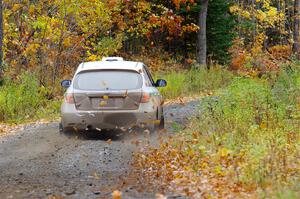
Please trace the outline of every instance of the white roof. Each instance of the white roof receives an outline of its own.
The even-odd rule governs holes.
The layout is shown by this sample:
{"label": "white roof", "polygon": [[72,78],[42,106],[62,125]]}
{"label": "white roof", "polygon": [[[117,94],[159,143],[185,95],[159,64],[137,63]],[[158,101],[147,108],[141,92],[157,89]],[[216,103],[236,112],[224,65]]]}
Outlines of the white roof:
{"label": "white roof", "polygon": [[143,67],[143,63],[139,62],[127,61],[123,61],[123,59],[118,57],[110,57],[106,58],[102,58],[104,59],[102,61],[86,62],[80,64],[76,72],[76,74],[83,71],[91,70],[106,69],[129,70],[139,71]]}

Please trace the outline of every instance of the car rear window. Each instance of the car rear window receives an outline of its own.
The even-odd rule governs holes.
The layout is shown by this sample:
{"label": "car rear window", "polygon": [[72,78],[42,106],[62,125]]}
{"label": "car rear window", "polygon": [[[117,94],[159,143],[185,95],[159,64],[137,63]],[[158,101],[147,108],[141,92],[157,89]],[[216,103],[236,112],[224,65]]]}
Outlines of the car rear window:
{"label": "car rear window", "polygon": [[137,89],[142,87],[142,76],[138,73],[133,71],[111,70],[103,70],[101,71],[91,71],[79,73],[76,77],[74,83],[74,89],[87,90],[128,90]]}

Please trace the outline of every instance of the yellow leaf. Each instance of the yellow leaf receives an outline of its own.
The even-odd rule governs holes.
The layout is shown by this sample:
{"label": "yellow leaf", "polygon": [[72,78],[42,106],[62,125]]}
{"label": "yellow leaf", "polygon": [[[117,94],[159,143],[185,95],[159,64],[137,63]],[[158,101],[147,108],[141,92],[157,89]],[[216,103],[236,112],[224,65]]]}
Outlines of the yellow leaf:
{"label": "yellow leaf", "polygon": [[265,129],[267,126],[265,122],[262,122],[260,125],[261,130],[262,129]]}
{"label": "yellow leaf", "polygon": [[14,12],[20,9],[22,6],[21,4],[14,4],[13,8],[12,6],[12,11],[14,11]]}
{"label": "yellow leaf", "polygon": [[239,9],[239,7],[235,5],[236,6],[231,6],[229,9],[230,13],[236,13]]}
{"label": "yellow leaf", "polygon": [[219,151],[219,155],[222,157],[227,157],[230,153],[230,151],[226,148],[221,148]]}
{"label": "yellow leaf", "polygon": [[277,15],[277,9],[275,7],[271,7],[269,11],[268,10],[267,14],[269,17],[273,17]]}
{"label": "yellow leaf", "polygon": [[35,6],[34,5],[30,5],[29,9],[29,13],[32,15],[33,15],[35,10]]}
{"label": "yellow leaf", "polygon": [[113,199],[122,199],[122,193],[120,191],[116,190],[112,193],[112,195]]}
{"label": "yellow leaf", "polygon": [[107,102],[105,101],[101,101],[100,104],[100,106],[104,106],[107,105]]}
{"label": "yellow leaf", "polygon": [[216,166],[214,170],[215,173],[222,176],[225,176],[225,173],[226,172],[222,171],[222,167],[220,166]]}
{"label": "yellow leaf", "polygon": [[152,122],[156,125],[159,125],[160,124],[160,120],[155,120]]}

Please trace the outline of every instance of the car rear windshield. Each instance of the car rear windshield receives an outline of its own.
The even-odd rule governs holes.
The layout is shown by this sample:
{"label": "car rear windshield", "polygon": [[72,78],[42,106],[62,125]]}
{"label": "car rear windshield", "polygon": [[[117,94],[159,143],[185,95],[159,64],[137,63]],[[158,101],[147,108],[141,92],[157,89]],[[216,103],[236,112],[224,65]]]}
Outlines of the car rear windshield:
{"label": "car rear windshield", "polygon": [[142,78],[140,74],[134,71],[112,70],[103,70],[99,71],[91,71],[79,73],[76,77],[74,83],[74,87],[75,89],[86,90],[101,90],[99,91],[106,90],[129,90],[138,89],[142,87]]}

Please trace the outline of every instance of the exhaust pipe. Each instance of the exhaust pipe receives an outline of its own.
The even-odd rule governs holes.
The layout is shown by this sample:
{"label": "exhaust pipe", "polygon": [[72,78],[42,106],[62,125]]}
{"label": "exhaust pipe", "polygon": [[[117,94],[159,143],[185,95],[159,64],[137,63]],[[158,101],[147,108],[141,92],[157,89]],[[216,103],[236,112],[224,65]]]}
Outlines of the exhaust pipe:
{"label": "exhaust pipe", "polygon": [[92,130],[93,129],[92,125],[87,125],[86,130],[87,131]]}

